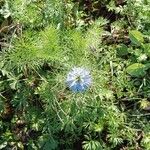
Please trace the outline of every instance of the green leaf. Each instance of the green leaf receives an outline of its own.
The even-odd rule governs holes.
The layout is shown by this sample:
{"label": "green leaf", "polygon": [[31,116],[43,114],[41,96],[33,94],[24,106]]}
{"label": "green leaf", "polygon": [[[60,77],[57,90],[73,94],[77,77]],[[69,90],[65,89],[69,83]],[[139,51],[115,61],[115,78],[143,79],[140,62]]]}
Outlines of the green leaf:
{"label": "green leaf", "polygon": [[141,77],[145,75],[146,73],[146,69],[145,65],[144,65],[140,63],[135,63],[127,67],[126,71],[128,71],[126,72],[132,76],[137,77]]}
{"label": "green leaf", "polygon": [[148,44],[144,44],[144,51],[146,54],[147,55],[150,57],[150,43],[146,43]]}
{"label": "green leaf", "polygon": [[150,63],[146,63],[145,66],[146,70],[149,69],[150,69]]}
{"label": "green leaf", "polygon": [[99,142],[95,140],[91,140],[89,141],[84,141],[83,144],[83,149],[86,150],[103,150],[102,146],[101,146],[100,142]]}
{"label": "green leaf", "polygon": [[144,42],[143,34],[140,32],[136,30],[131,30],[129,33],[129,37],[132,43],[138,46],[142,45],[140,44]]}
{"label": "green leaf", "polygon": [[117,54],[120,56],[124,56],[128,54],[128,47],[124,44],[122,44],[118,46],[117,49]]}
{"label": "green leaf", "polygon": [[46,150],[53,150],[57,149],[58,144],[56,140],[55,142],[55,138],[54,140],[53,137],[51,137],[47,135],[47,136],[44,137],[44,140],[42,144],[43,144],[41,149]]}

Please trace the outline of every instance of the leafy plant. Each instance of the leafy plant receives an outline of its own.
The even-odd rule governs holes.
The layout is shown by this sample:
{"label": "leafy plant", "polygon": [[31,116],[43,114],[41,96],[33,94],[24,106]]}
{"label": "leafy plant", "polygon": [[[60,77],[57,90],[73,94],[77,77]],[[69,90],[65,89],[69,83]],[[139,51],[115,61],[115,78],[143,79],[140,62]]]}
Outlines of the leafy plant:
{"label": "leafy plant", "polygon": [[[73,1],[43,0],[45,1],[33,0],[28,1],[22,0],[7,0],[2,3],[0,12],[3,23],[0,36],[2,36],[0,58],[0,131],[1,135],[0,142],[0,149],[36,149],[69,150],[82,149],[86,150],[135,149],[149,149],[149,111],[150,81],[149,74],[150,70],[149,17],[149,1],[139,1],[135,0],[123,1],[118,0],[102,1],[93,0],[91,1]],[[91,82],[84,92],[76,92],[70,91],[66,82],[67,75],[73,67],[84,68],[89,69]],[[87,76],[84,75],[82,79]]]}

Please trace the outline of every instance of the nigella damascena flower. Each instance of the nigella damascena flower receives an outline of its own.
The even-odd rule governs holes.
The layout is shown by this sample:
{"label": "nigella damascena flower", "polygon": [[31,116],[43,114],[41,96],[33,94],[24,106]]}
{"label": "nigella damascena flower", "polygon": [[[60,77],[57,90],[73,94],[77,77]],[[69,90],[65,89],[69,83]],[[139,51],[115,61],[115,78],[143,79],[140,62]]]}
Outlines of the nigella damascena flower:
{"label": "nigella damascena flower", "polygon": [[75,92],[81,92],[86,90],[91,85],[92,81],[91,76],[89,71],[84,68],[80,67],[76,67],[74,68],[68,73],[66,81],[67,84],[70,89]]}

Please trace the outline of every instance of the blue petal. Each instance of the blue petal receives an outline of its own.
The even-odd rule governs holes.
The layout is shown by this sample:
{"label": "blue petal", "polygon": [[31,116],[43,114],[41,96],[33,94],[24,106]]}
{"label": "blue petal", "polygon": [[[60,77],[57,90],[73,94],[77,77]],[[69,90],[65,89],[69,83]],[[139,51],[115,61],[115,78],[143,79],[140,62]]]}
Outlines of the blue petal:
{"label": "blue petal", "polygon": [[[84,91],[91,85],[92,81],[91,77],[90,72],[83,68],[73,68],[72,71],[69,72],[67,76],[66,82],[68,86],[72,91],[76,92],[80,92]],[[79,81],[76,81],[76,78],[78,77],[82,78],[81,79],[80,83]]]}

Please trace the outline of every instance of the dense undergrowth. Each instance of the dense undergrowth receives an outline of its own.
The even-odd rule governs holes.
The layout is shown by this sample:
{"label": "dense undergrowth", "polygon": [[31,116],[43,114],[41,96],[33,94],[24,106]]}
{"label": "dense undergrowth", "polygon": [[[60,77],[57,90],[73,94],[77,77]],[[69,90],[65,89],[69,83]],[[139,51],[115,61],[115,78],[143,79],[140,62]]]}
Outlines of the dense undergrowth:
{"label": "dense undergrowth", "polygon": [[[0,78],[0,149],[7,150],[15,149],[34,150],[104,150],[150,150],[150,127],[149,123],[150,117],[150,17],[150,0],[105,0],[101,1],[97,0],[88,0],[84,1],[58,0],[0,0],[0,7]],[[75,93],[69,90],[66,84],[66,78],[69,71],[75,66],[87,68],[90,70],[92,78],[92,86],[84,92]]]}

